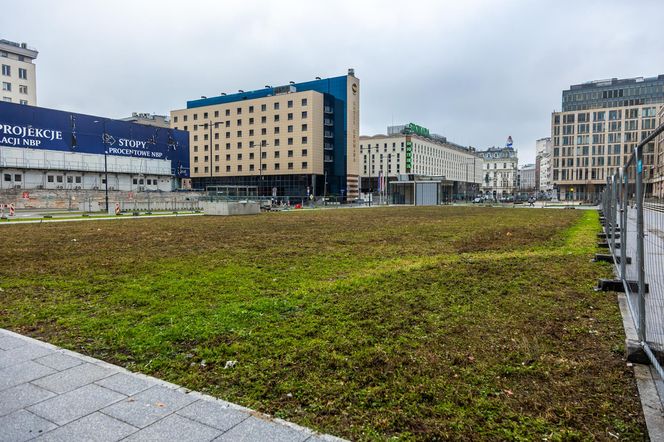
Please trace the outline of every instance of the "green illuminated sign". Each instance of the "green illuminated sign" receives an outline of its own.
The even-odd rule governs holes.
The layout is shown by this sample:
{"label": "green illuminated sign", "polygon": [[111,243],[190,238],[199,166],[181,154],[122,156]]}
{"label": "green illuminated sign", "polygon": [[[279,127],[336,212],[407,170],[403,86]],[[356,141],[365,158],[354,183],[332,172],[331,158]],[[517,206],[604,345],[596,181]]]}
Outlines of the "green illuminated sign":
{"label": "green illuminated sign", "polygon": [[428,129],[424,127],[417,125],[413,123],[409,123],[406,128],[411,132],[415,134],[428,137],[430,134]]}

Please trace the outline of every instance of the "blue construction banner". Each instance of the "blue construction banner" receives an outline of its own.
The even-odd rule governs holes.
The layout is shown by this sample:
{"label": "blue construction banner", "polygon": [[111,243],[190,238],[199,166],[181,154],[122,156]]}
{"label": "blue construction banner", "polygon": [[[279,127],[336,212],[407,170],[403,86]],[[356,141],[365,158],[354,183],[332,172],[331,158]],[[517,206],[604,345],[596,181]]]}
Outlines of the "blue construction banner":
{"label": "blue construction banner", "polygon": [[0,146],[61,151],[76,153],[102,154],[150,159],[170,160],[174,175],[181,177],[188,177],[190,164],[189,157],[189,135],[187,131],[150,126],[107,118],[5,102],[0,102]]}

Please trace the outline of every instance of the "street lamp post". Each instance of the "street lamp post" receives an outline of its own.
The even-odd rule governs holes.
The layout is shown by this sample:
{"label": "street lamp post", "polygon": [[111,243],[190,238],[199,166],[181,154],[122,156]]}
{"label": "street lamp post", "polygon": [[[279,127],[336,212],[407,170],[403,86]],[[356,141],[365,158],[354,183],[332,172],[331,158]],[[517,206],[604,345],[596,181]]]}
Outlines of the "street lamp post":
{"label": "street lamp post", "polygon": [[[108,147],[108,135],[107,133],[106,120],[101,121],[103,133],[102,134],[102,140],[104,148],[104,173],[105,179],[104,177],[105,187],[105,203],[106,211],[108,214],[109,208],[108,181],[108,167],[107,163]],[[94,120],[93,123],[99,123],[99,120]]]}

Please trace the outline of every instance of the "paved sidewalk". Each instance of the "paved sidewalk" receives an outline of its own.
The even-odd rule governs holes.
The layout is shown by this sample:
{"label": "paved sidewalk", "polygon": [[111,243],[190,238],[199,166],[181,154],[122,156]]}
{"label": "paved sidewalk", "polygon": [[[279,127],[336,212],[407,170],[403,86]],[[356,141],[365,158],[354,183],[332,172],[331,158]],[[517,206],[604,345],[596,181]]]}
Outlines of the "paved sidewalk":
{"label": "paved sidewalk", "polygon": [[120,367],[1,329],[0,330],[0,441],[120,441],[178,441],[342,441],[336,437],[318,434],[310,430],[278,419],[274,419],[240,406],[213,398],[148,376],[132,373]]}

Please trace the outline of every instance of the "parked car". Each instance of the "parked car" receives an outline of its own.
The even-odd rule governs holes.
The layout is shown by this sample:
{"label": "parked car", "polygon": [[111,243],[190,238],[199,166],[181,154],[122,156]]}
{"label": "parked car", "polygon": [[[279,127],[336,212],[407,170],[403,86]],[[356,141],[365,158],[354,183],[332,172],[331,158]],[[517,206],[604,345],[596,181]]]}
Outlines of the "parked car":
{"label": "parked car", "polygon": [[473,202],[474,204],[478,203],[482,203],[483,201],[481,197],[478,197],[474,198]]}

